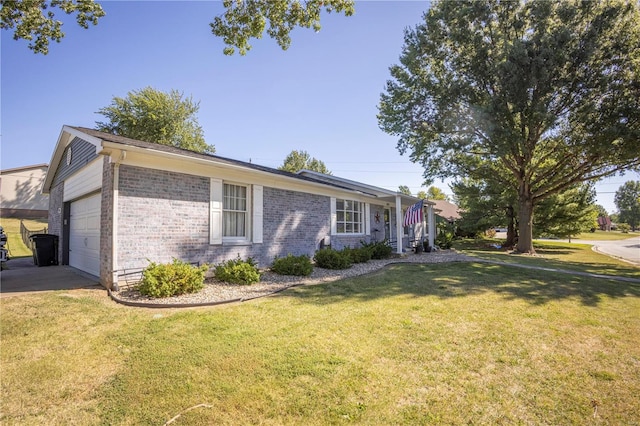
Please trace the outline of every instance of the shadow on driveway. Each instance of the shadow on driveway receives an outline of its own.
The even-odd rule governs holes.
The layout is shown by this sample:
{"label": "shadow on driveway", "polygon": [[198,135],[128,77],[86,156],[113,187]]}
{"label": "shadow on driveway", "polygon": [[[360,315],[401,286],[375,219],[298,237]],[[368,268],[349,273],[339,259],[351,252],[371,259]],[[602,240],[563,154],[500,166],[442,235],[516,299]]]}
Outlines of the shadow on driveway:
{"label": "shadow on driveway", "polygon": [[5,297],[23,294],[30,292],[35,292],[57,290],[66,290],[82,288],[88,288],[105,289],[100,285],[98,277],[90,275],[69,266],[54,266],[38,267],[34,265],[31,257],[10,259],[6,264],[7,269],[0,272],[0,297]]}

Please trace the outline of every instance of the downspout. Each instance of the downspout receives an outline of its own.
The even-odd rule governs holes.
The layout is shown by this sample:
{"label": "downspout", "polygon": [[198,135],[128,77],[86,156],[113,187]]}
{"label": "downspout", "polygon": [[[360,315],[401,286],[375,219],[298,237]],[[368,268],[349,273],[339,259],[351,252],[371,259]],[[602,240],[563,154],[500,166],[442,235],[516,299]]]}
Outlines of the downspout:
{"label": "downspout", "polygon": [[396,254],[402,254],[403,240],[403,234],[404,230],[402,224],[403,226],[403,220],[401,199],[400,195],[396,195],[395,203],[396,215],[396,233],[397,241]]}
{"label": "downspout", "polygon": [[126,151],[122,150],[118,159],[114,165],[113,187],[112,214],[112,258],[112,282],[111,289],[117,291],[119,290],[118,281],[118,257],[117,259],[118,252],[117,248],[118,240],[118,212],[119,178],[119,169],[121,162],[126,159]]}

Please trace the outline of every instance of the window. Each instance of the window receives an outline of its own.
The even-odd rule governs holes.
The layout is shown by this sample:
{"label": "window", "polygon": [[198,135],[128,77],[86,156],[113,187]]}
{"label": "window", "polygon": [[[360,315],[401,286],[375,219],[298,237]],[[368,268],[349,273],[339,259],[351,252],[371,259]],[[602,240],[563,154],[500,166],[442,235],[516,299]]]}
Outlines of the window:
{"label": "window", "polygon": [[248,212],[247,187],[238,185],[228,184],[223,184],[223,237],[232,237],[242,239],[247,238],[248,220]]}
{"label": "window", "polygon": [[336,224],[336,233],[341,234],[361,234],[365,233],[365,203],[357,201],[342,199],[336,199],[335,202]]}

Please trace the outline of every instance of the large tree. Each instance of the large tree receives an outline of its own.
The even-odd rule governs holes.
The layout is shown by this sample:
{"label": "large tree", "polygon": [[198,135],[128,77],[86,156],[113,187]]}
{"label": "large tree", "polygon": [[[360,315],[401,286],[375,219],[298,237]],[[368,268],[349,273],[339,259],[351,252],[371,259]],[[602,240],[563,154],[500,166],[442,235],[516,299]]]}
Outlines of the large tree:
{"label": "large tree", "polygon": [[399,136],[398,149],[423,165],[425,178],[460,176],[475,176],[467,165],[478,158],[498,164],[510,174],[513,187],[518,196],[519,224],[518,252],[533,252],[532,235],[534,208],[539,202],[577,183],[596,179],[640,165],[640,15],[637,3],[613,0],[605,2],[569,0],[560,2],[536,1],[509,2],[494,0],[457,0],[436,2],[424,16],[424,23],[406,31],[400,64],[391,67],[392,80],[388,81],[379,106],[379,125],[385,132]]}
{"label": "large tree", "polygon": [[28,0],[24,1],[18,0],[3,0],[0,12],[0,28],[5,30],[14,29],[13,40],[25,39],[29,41],[28,47],[36,53],[48,54],[50,41],[60,42],[64,35],[61,21],[55,19],[55,8],[69,15],[75,14],[77,24],[86,29],[91,25],[97,25],[98,19],[104,16],[105,12],[99,4],[92,0]]}
{"label": "large tree", "polygon": [[302,150],[293,150],[287,155],[282,164],[278,169],[281,170],[296,173],[301,170],[310,170],[325,174],[331,175],[331,171],[329,171],[324,162],[313,157],[306,151]]}
{"label": "large tree", "polygon": [[618,221],[629,224],[634,232],[640,224],[640,181],[628,181],[616,191],[614,201],[619,212]]}
{"label": "large tree", "polygon": [[449,201],[449,197],[445,194],[443,190],[435,186],[430,186],[427,190],[427,197],[432,200],[442,200]]}
{"label": "large tree", "polygon": [[114,97],[110,105],[101,109],[97,112],[109,120],[105,122],[96,122],[96,129],[102,131],[118,135],[149,142],[172,146],[198,152],[211,153],[215,151],[214,145],[208,145],[205,141],[202,129],[198,122],[196,115],[199,109],[199,103],[193,101],[191,97],[183,98],[183,94],[174,89],[167,93],[149,87],[136,91],[129,92],[125,98]]}
{"label": "large tree", "polygon": [[[213,34],[222,38],[226,45],[224,53],[231,56],[236,50],[243,56],[251,48],[250,39],[263,37],[264,31],[279,44],[284,51],[291,44],[290,33],[294,27],[313,28],[316,32],[320,30],[320,18],[322,12],[335,12],[350,16],[354,13],[354,0],[223,0],[224,13],[214,18],[210,25]],[[0,27],[7,30],[15,28],[13,38],[30,40],[29,47],[36,53],[48,54],[50,41],[60,42],[64,35],[61,21],[55,19],[54,9],[58,8],[67,14],[75,13],[78,24],[87,29],[89,23],[96,25],[99,18],[106,15],[101,6],[94,0],[3,0],[0,12]]]}
{"label": "large tree", "polygon": [[571,238],[583,232],[587,232],[597,227],[598,210],[594,203],[596,195],[592,185],[586,184],[578,184],[573,187],[564,190],[542,200],[536,208],[534,219],[534,236],[548,236],[560,238]]}

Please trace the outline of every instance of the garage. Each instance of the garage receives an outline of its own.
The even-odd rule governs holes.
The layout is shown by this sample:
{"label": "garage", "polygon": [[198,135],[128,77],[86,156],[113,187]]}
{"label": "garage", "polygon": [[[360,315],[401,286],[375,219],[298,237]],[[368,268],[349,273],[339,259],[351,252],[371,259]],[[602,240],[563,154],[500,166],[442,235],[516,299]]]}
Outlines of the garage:
{"label": "garage", "polygon": [[69,265],[83,271],[96,276],[100,276],[100,264],[99,260],[100,238],[100,233],[101,193],[93,195],[70,203],[69,232]]}

